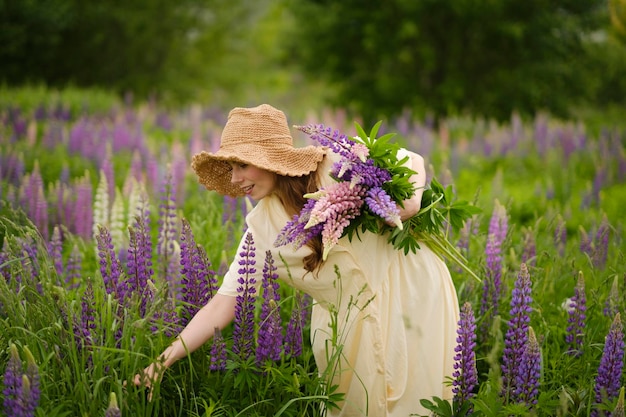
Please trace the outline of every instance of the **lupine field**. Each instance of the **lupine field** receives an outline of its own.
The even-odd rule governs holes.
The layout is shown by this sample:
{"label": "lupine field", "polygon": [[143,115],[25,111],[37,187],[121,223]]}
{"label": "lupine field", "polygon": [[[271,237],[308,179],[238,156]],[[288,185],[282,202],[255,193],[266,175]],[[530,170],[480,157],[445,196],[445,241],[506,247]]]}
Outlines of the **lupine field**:
{"label": "lupine field", "polygon": [[[135,103],[92,94],[22,94],[2,92],[0,114],[0,416],[320,416],[342,396],[315,367],[308,338],[308,317],[313,300],[276,281],[272,254],[258,253],[243,221],[253,202],[224,198],[201,188],[190,168],[191,155],[201,150],[216,150],[227,112],[207,106],[167,109],[153,102]],[[513,115],[507,125],[451,118],[438,123],[406,117],[383,122],[382,130],[399,133],[396,139],[428,160],[428,176],[453,187],[458,198],[471,201],[482,210],[459,234],[449,236],[483,281],[478,282],[450,263],[461,307],[455,373],[449,377],[456,395],[452,405],[432,398],[423,401],[438,415],[624,416],[624,329],[620,315],[625,305],[626,270],[623,207],[626,202],[626,131],[617,127],[557,120],[543,114],[529,121]],[[235,322],[193,354],[171,367],[152,391],[126,383],[150,364],[215,292],[240,239],[245,236],[247,263],[240,268],[242,286]],[[299,109],[300,120],[285,108],[291,124],[321,123],[354,136],[353,123],[340,111]],[[264,271],[258,294],[248,289],[251,269]],[[306,142],[294,129],[295,142]]]}

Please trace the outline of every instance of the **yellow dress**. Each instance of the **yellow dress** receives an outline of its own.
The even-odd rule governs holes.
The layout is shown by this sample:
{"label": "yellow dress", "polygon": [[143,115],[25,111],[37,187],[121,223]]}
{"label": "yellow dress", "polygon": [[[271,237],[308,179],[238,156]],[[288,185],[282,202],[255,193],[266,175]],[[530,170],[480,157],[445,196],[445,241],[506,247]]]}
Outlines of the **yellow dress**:
{"label": "yellow dress", "polygon": [[[368,232],[349,240],[345,237],[333,248],[316,276],[304,270],[301,259],[311,252],[306,246],[295,251],[289,246],[274,248],[273,243],[282,228],[290,219],[276,196],[271,195],[259,201],[246,217],[248,232],[252,233],[257,256],[257,285],[262,280],[262,263],[266,249],[272,252],[280,279],[312,296],[314,300],[311,321],[311,337],[315,358],[320,372],[327,369],[346,396],[340,410],[329,410],[328,416],[407,417],[414,413],[427,414],[419,399],[434,397],[452,399],[452,393],[448,378],[452,376],[456,330],[459,317],[458,301],[454,286],[445,263],[424,245],[414,254],[394,249],[385,238]],[[236,296],[239,264],[236,258],[225,277],[218,293]],[[343,345],[341,352],[337,357],[332,341],[331,322],[339,329],[335,345]],[[288,266],[287,270],[279,254]]]}

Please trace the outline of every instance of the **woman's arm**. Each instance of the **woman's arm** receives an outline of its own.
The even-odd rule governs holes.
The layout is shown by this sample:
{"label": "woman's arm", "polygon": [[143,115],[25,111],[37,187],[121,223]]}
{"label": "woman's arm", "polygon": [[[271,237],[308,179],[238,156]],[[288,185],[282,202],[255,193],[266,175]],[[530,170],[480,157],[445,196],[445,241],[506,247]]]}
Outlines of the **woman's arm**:
{"label": "woman's arm", "polygon": [[409,160],[407,164],[416,174],[411,175],[410,180],[414,185],[416,189],[415,192],[411,198],[403,201],[403,207],[399,207],[401,220],[404,221],[418,213],[420,209],[422,196],[426,182],[425,162],[422,156],[411,151],[405,150],[409,157]]}
{"label": "woman's arm", "polygon": [[232,321],[235,313],[236,297],[219,294],[216,294],[201,310],[200,309],[171,345],[163,351],[156,361],[144,369],[143,373],[135,376],[133,382],[137,385],[143,385],[150,386],[152,382],[158,380],[161,376],[162,372],[178,360],[185,357],[189,353],[193,352],[213,336],[216,328],[222,329]]}

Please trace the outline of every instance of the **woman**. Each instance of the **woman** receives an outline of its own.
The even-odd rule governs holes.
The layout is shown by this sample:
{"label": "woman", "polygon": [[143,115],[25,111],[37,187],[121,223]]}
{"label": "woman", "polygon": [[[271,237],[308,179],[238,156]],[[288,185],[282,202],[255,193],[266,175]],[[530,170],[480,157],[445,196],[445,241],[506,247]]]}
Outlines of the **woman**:
{"label": "woman", "polygon": [[[449,272],[442,260],[424,245],[417,252],[406,255],[389,244],[386,237],[367,232],[349,241],[347,237],[341,238],[322,262],[322,241],[314,239],[298,250],[287,247],[275,248],[273,244],[280,231],[305,204],[304,194],[313,192],[333,181],[328,174],[335,156],[324,148],[312,146],[295,148],[284,113],[266,104],[251,108],[235,108],[230,113],[222,134],[220,149],[215,153],[201,152],[193,157],[192,167],[205,188],[230,196],[248,196],[259,202],[245,219],[259,253],[271,250],[276,260],[280,256],[286,262],[276,262],[279,276],[289,284],[311,295],[315,301],[311,321],[311,337],[316,362],[320,371],[328,371],[345,396],[341,409],[328,411],[332,416],[408,416],[413,413],[425,413],[419,399],[435,397],[452,399],[451,389],[444,380],[451,376],[458,318],[458,301]],[[234,259],[218,292],[196,315],[178,337],[142,375],[134,377],[137,384],[158,378],[162,370],[196,349],[212,337],[216,327],[223,328],[233,320],[237,295],[239,259]],[[425,179],[424,161],[419,155],[402,150],[409,155],[411,167],[417,174],[411,178],[418,190],[412,198],[404,202],[401,214],[403,221],[418,212]],[[334,342],[330,325],[334,321],[339,332]],[[331,359],[336,345],[342,345],[341,355]]]}

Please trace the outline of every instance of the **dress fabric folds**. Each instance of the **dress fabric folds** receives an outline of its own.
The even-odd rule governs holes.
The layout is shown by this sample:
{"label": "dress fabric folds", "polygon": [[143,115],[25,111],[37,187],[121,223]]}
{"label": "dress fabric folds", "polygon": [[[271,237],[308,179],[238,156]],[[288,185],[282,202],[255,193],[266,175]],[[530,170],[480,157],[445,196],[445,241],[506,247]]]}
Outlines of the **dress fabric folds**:
{"label": "dress fabric folds", "polygon": [[[412,414],[428,414],[420,404],[420,399],[436,397],[452,400],[452,393],[449,379],[452,375],[459,313],[456,291],[445,263],[424,244],[416,253],[405,254],[388,243],[386,237],[367,232],[351,239],[343,237],[329,253],[328,258],[315,275],[303,269],[302,260],[311,250],[306,247],[295,250],[290,246],[274,247],[274,242],[280,231],[290,219],[276,195],[271,195],[259,201],[246,218],[248,230],[252,235],[257,254],[264,254],[268,249],[272,252],[280,279],[312,296],[314,300],[311,318],[311,338],[316,362],[320,371],[328,369],[340,391],[346,394],[340,410],[328,410],[328,415],[336,417],[371,416],[407,417]],[[226,295],[237,296],[239,260],[237,256],[225,276],[219,292]],[[262,281],[262,268],[257,264],[257,285]],[[330,323],[336,323],[338,333],[335,341]],[[343,345],[340,356],[332,345]]]}

